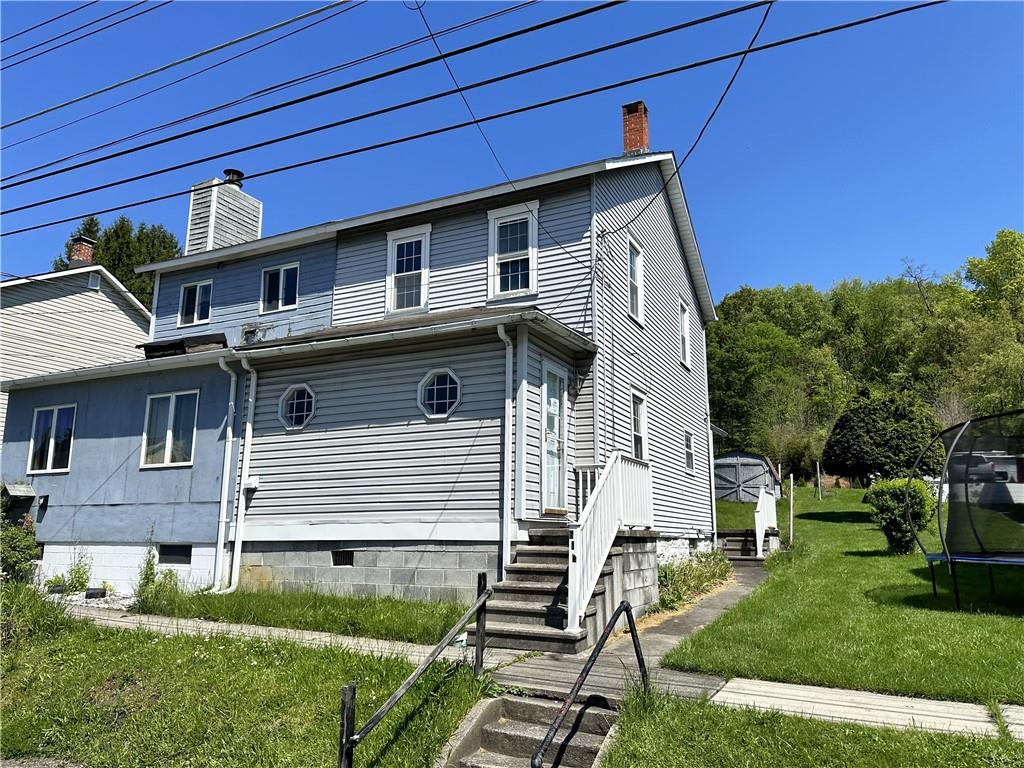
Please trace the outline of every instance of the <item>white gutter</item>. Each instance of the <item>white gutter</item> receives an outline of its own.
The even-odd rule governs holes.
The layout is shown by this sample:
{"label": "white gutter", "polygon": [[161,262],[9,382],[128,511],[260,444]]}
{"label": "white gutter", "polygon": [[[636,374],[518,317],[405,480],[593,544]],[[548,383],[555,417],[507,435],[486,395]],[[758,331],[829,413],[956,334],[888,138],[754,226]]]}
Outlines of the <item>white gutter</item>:
{"label": "white gutter", "polygon": [[218,365],[230,376],[230,394],[225,419],[224,453],[222,467],[222,483],[219,510],[218,528],[214,564],[214,587],[219,590],[222,585],[222,575],[226,530],[230,522],[229,511],[229,502],[232,450],[234,441],[233,428],[236,415],[236,396],[238,376],[226,362],[228,355],[223,355],[218,360]]}
{"label": "white gutter", "polygon": [[512,489],[511,474],[512,465],[511,460],[512,397],[513,389],[513,351],[512,342],[506,331],[504,324],[498,324],[497,333],[505,347],[505,393],[503,423],[502,470],[503,481],[502,496],[502,522],[500,527],[501,549],[499,580],[504,580],[506,567],[511,561],[511,549],[512,509],[511,496]]}

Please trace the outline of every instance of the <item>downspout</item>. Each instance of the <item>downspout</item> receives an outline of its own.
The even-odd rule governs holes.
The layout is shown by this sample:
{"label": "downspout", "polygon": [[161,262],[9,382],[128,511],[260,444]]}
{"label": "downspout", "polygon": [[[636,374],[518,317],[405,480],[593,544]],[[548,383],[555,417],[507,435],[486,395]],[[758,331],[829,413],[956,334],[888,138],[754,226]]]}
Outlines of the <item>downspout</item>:
{"label": "downspout", "polygon": [[518,380],[516,396],[516,457],[515,461],[516,473],[515,514],[517,521],[526,518],[526,441],[526,427],[528,375],[528,327],[520,324],[517,328],[517,352]]}
{"label": "downspout", "polygon": [[234,436],[233,429],[236,416],[236,397],[238,376],[235,372],[227,363],[227,355],[218,358],[219,367],[230,376],[230,388],[228,404],[225,419],[225,441],[222,468],[222,485],[220,498],[217,540],[214,562],[214,586],[216,590],[222,588],[222,581],[223,559],[227,526],[230,522],[229,513],[229,499],[231,467],[233,452]]}
{"label": "downspout", "polygon": [[232,558],[231,579],[229,586],[220,590],[215,594],[229,594],[237,590],[239,583],[242,545],[244,534],[244,523],[247,503],[244,499],[248,477],[251,449],[254,414],[258,376],[257,372],[249,363],[247,357],[239,357],[242,366],[249,374],[248,390],[242,452],[242,465],[239,480],[239,491],[236,496],[235,513],[235,534]]}
{"label": "downspout", "polygon": [[499,571],[499,579],[504,580],[506,567],[511,561],[512,493],[511,470],[511,457],[512,445],[511,440],[513,376],[513,348],[511,339],[507,334],[504,324],[498,324],[497,333],[505,347],[505,394],[503,424],[502,470],[502,503],[500,532],[501,542],[501,553]]}

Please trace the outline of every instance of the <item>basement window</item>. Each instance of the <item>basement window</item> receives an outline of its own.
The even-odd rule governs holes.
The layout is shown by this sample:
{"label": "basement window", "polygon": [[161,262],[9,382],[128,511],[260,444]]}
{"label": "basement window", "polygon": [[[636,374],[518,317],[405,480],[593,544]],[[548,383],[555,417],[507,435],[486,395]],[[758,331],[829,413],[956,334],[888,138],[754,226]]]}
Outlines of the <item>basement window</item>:
{"label": "basement window", "polygon": [[354,550],[332,550],[332,566],[339,567],[354,566]]}
{"label": "basement window", "polygon": [[192,545],[188,544],[160,544],[158,548],[158,564],[165,565],[191,565]]}
{"label": "basement window", "polygon": [[296,307],[298,302],[298,283],[299,263],[285,265],[266,269],[262,272],[262,289],[260,307],[260,314],[280,311]]}

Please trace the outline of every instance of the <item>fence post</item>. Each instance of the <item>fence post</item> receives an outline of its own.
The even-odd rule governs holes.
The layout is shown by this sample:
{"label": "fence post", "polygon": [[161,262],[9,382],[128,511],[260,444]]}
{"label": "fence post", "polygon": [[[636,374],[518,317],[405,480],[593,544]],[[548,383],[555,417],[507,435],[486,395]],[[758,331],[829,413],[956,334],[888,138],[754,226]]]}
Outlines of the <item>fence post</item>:
{"label": "fence post", "polygon": [[821,475],[820,470],[820,461],[816,461],[816,470],[817,492],[817,496],[819,501],[823,500],[822,499]]}
{"label": "fence post", "polygon": [[794,523],[794,480],[792,472],[789,477],[790,494],[789,495],[789,542],[791,548],[792,546],[794,533],[793,529]]}
{"label": "fence post", "polygon": [[338,768],[353,768],[353,755],[354,745],[352,741],[355,731],[356,686],[353,682],[343,687],[341,694],[340,729],[338,764]]}
{"label": "fence post", "polygon": [[[474,665],[474,673],[478,676],[483,673],[484,665],[485,633],[486,633],[486,600],[478,607],[476,615],[475,656]],[[487,588],[487,572],[478,572],[477,589],[477,595],[478,601],[485,592]]]}

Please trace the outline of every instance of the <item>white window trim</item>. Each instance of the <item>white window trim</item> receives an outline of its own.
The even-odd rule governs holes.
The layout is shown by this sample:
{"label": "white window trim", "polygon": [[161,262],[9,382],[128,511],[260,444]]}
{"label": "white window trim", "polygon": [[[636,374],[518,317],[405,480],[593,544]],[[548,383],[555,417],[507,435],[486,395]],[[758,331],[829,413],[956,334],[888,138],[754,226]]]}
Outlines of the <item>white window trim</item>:
{"label": "white window trim", "polygon": [[563,509],[568,509],[569,499],[568,479],[569,475],[569,459],[568,455],[569,437],[568,402],[568,392],[570,381],[567,367],[549,359],[545,359],[542,363],[541,398],[541,437],[540,441],[541,459],[541,493],[540,497],[542,512],[546,509],[553,509],[546,506],[547,453],[545,443],[546,419],[546,410],[548,401],[547,382],[547,375],[550,370],[563,377],[565,388],[562,396],[561,409],[562,431],[564,447],[563,499],[566,505]]}
{"label": "white window trim", "polygon": [[[200,401],[200,389],[156,393],[147,396],[146,406],[143,425],[139,467],[144,470],[154,469],[191,467],[194,463],[196,446],[197,425]],[[172,433],[177,397],[191,394],[196,394],[196,408],[193,426],[191,458],[188,462],[172,462],[168,461],[172,447]],[[167,430],[165,437],[164,456],[166,460],[162,463],[145,463],[149,417],[152,399],[171,397],[171,402],[168,412]]]}
{"label": "white window trim", "polygon": [[[630,456],[641,461],[649,462],[650,458],[650,448],[648,426],[648,396],[646,392],[632,386],[630,394]],[[640,398],[643,404],[640,422],[640,433],[643,443],[643,456],[637,457],[635,454],[635,443],[634,441],[636,433],[633,428],[635,403],[633,398]]]}
{"label": "white window trim", "polygon": [[[683,469],[686,474],[691,475],[696,475],[696,451],[695,434],[687,429],[683,429],[683,446],[684,450],[683,461]],[[687,454],[692,454],[694,464],[692,468],[687,466]],[[688,451],[685,445],[688,437],[690,444],[690,448]]]}
{"label": "white window trim", "polygon": [[[300,431],[310,424],[315,417],[318,398],[314,389],[307,383],[297,383],[289,386],[279,398],[278,415],[279,420],[286,430],[291,432]],[[290,425],[285,416],[285,411],[287,400],[292,393],[303,388],[308,391],[312,397],[312,409],[309,417],[302,425]]]}
{"label": "white window trim", "polygon": [[99,291],[101,290],[101,276],[99,272],[93,272],[89,274],[88,283],[88,287],[90,290]]}
{"label": "white window trim", "polygon": [[[538,267],[538,224],[539,200],[534,200],[488,211],[488,300],[493,300],[536,295],[539,290]],[[524,218],[524,213],[528,219],[528,244],[530,288],[504,292],[500,292],[500,278],[498,273],[497,236],[498,225],[508,220]]]}
{"label": "white window trim", "polygon": [[[157,566],[162,569],[170,569],[191,570],[193,563],[193,558],[196,545],[193,543],[169,542],[157,543]],[[159,548],[163,546],[190,546],[189,563],[163,563],[159,562]]]}
{"label": "white window trim", "polygon": [[[300,303],[299,281],[301,274],[300,262],[292,262],[288,263],[269,267],[263,269],[260,274],[259,297],[259,314],[263,315],[289,311],[297,309]],[[274,271],[282,272],[292,267],[296,268],[296,301],[294,305],[282,306],[277,309],[271,310],[264,309],[265,300],[264,291],[266,273]],[[282,278],[279,283],[282,296],[284,283]]]}
{"label": "white window trim", "polygon": [[680,361],[688,370],[691,366],[691,352],[692,336],[690,332],[690,308],[682,297],[680,297],[679,308],[679,325],[680,347],[685,339],[685,349],[680,348]]}
{"label": "white window trim", "polygon": [[[402,314],[429,311],[429,285],[430,237],[432,230],[432,224],[428,224],[387,232],[388,250],[387,275],[386,282],[386,313],[391,314]],[[409,242],[422,239],[423,244],[421,258],[421,302],[418,306],[401,308],[395,308],[395,284],[397,260],[397,245]]]}
{"label": "white window trim", "polygon": [[[77,424],[77,403],[66,403],[58,405],[38,407],[34,409],[30,436],[26,475],[66,474],[70,472],[74,443],[74,431]],[[74,408],[75,412],[72,423],[72,435],[67,467],[54,469],[50,468],[52,464],[55,445],[55,433],[57,413],[60,409],[69,408]],[[46,461],[46,469],[31,470],[32,459],[35,446],[36,420],[40,411],[53,411],[53,416]]]}
{"label": "white window trim", "polygon": [[[433,369],[427,372],[421,379],[418,385],[417,392],[417,404],[422,413],[431,421],[442,421],[449,418],[461,405],[463,390],[463,385],[460,377],[450,368],[443,367]],[[458,386],[458,396],[455,402],[447,413],[441,414],[432,413],[425,404],[423,396],[425,387],[431,378],[439,374],[447,374],[453,378]]]}
{"label": "white window trim", "polygon": [[[626,241],[626,306],[628,316],[643,326],[645,315],[645,270],[646,256],[644,248],[628,233]],[[633,314],[630,299],[631,281],[629,271],[630,248],[635,248],[638,253],[637,278],[638,300],[638,312]]]}
{"label": "white window trim", "polygon": [[196,287],[196,307],[198,311],[199,299],[199,289],[204,285],[210,285],[210,315],[212,315],[213,305],[213,279],[198,281],[181,284],[179,292],[179,307],[177,315],[177,327],[190,327],[200,325],[207,325],[210,321],[209,317],[203,320],[197,320],[193,322],[183,322],[183,318],[182,313],[184,305],[184,294],[186,289],[192,287]]}

